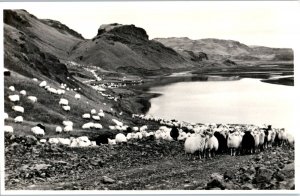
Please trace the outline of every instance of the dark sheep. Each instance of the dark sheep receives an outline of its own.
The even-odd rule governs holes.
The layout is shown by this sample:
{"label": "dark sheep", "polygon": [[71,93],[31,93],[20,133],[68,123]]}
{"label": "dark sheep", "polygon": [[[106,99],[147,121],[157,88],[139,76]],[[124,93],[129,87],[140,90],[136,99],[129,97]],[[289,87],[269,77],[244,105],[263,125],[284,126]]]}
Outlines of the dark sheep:
{"label": "dark sheep", "polygon": [[11,74],[11,72],[9,71],[4,71],[4,76],[10,76]]}
{"label": "dark sheep", "polygon": [[243,154],[252,154],[250,153],[254,152],[255,146],[255,141],[253,136],[250,131],[245,131],[245,133],[242,139],[242,150]]}
{"label": "dark sheep", "polygon": [[224,135],[217,131],[214,134],[214,135],[217,139],[219,144],[219,147],[217,151],[218,154],[225,153],[227,152],[228,148],[227,144],[227,140],[224,136]]}
{"label": "dark sheep", "polygon": [[176,142],[179,135],[179,131],[174,125],[171,130],[170,135]]}
{"label": "dark sheep", "polygon": [[45,126],[42,124],[40,123],[35,126],[37,126],[44,130],[45,132]]}
{"label": "dark sheep", "polygon": [[101,133],[102,134],[98,136],[95,140],[97,145],[106,144],[108,144],[108,138],[111,139],[113,139],[115,136],[115,134],[111,132],[107,131],[105,131]]}

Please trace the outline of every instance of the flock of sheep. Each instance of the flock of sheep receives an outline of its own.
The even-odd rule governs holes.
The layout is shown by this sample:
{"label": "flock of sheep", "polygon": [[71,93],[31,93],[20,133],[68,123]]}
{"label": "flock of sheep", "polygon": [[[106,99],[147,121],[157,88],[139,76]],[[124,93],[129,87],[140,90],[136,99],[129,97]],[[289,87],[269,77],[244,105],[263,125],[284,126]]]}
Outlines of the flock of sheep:
{"label": "flock of sheep", "polygon": [[[115,145],[119,143],[125,143],[131,140],[140,140],[144,138],[149,138],[153,140],[162,140],[182,142],[184,150],[186,154],[198,154],[199,157],[211,157],[218,153],[229,153],[233,156],[239,154],[252,153],[266,149],[273,145],[288,145],[293,146],[294,142],[294,138],[290,133],[286,132],[284,128],[278,129],[267,126],[243,125],[235,126],[223,124],[193,124],[172,120],[171,121],[160,118],[144,115],[133,114],[131,118],[139,118],[148,121],[154,121],[161,125],[157,130],[148,130],[147,124],[140,127],[131,127],[116,119],[110,119],[113,124],[107,127],[112,131],[117,131],[117,134],[103,134],[91,142],[87,136],[64,138],[58,137],[40,140],[41,143],[61,144],[73,147],[84,147],[101,145],[102,144]],[[82,125],[81,129],[103,129],[103,125],[98,122],[106,116],[103,110],[92,109],[92,110],[81,115],[83,119],[90,119],[91,121]],[[34,104],[38,101],[37,97],[27,94],[25,90],[20,90],[19,94],[15,93],[15,87],[10,85],[9,89],[13,94],[9,95],[7,99],[16,104],[11,108],[18,113],[24,113],[24,108],[18,104],[21,98],[26,98]],[[43,88],[51,94],[64,95],[68,90],[76,91],[81,89],[71,89],[65,84],[61,84],[59,89],[49,86],[45,80],[38,84],[39,88]],[[62,122],[62,126],[57,126],[55,130],[57,134],[73,131],[73,121],[66,120]],[[45,136],[45,125],[38,124],[30,129],[33,134],[41,137]],[[61,97],[58,104],[66,111],[71,111],[68,99]],[[24,118],[20,115],[14,118],[14,123],[22,123]],[[13,132],[13,127],[5,124],[4,132]],[[107,94],[100,92],[105,97],[117,101],[117,98]],[[74,99],[81,99],[81,95],[76,92]],[[8,114],[5,112],[4,118],[8,119]],[[38,82],[37,78],[33,78],[33,81]]]}

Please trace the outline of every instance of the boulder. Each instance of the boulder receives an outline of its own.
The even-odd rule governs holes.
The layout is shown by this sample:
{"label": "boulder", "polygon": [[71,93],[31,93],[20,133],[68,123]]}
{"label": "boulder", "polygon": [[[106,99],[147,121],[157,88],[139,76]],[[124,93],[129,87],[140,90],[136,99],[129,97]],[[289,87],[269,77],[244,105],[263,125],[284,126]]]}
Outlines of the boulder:
{"label": "boulder", "polygon": [[273,175],[273,171],[264,167],[260,168],[259,168],[254,179],[253,180],[254,183],[270,183],[271,180]]}

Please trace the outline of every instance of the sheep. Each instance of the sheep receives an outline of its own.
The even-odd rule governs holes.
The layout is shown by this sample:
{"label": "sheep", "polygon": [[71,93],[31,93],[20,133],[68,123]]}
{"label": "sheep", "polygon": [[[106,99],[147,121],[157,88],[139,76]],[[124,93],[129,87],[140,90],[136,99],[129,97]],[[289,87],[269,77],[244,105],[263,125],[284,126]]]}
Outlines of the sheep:
{"label": "sheep", "polygon": [[252,134],[251,135],[251,131],[245,131],[244,134],[243,138],[242,136],[242,141],[241,145],[243,153],[246,154],[252,154],[255,148],[255,140]]}
{"label": "sheep", "polygon": [[26,95],[26,91],[25,90],[21,90],[20,93],[20,94],[25,96]]}
{"label": "sheep", "polygon": [[259,145],[260,151],[263,151],[264,150],[265,138],[265,131],[264,130],[260,130],[259,137]]}
{"label": "sheep", "polygon": [[54,94],[58,94],[56,89],[51,87],[47,89],[47,91]]}
{"label": "sheep", "polygon": [[93,115],[92,118],[95,120],[100,120],[100,117],[98,116]]}
{"label": "sheep", "polygon": [[114,139],[109,139],[108,137],[108,144],[111,145],[115,145],[116,144],[116,140]]}
{"label": "sheep", "polygon": [[67,138],[58,138],[59,143],[64,145],[68,145],[69,146],[71,144],[71,140]]}
{"label": "sheep", "polygon": [[79,94],[75,94],[75,99],[79,100],[81,97],[81,95]]}
{"label": "sheep", "polygon": [[32,78],[33,81],[37,82],[39,80],[36,78]]}
{"label": "sheep", "polygon": [[288,144],[290,147],[294,147],[295,139],[294,141],[294,137],[291,133],[287,132],[289,133],[286,133],[286,139],[288,143]]}
{"label": "sheep", "polygon": [[15,87],[14,86],[10,86],[9,89],[11,91],[15,91]]}
{"label": "sheep", "polygon": [[126,138],[128,140],[133,139],[134,133],[127,133]]}
{"label": "sheep", "polygon": [[120,143],[127,142],[127,140],[126,136],[122,133],[118,133],[115,137],[115,139],[116,143]]}
{"label": "sheep", "polygon": [[123,126],[123,123],[115,119],[112,119],[112,120],[115,124],[119,126]]}
{"label": "sheep", "polygon": [[183,130],[181,130],[177,139],[178,141],[185,140],[187,137],[187,133],[182,131]]}
{"label": "sheep", "polygon": [[65,90],[57,89],[57,94],[60,95],[65,94]]}
{"label": "sheep", "polygon": [[99,123],[94,123],[94,128],[97,129],[102,129],[104,127]]}
{"label": "sheep", "polygon": [[63,127],[57,126],[55,131],[57,132],[55,133],[61,133],[62,132],[62,128]]}
{"label": "sheep", "polygon": [[133,139],[142,139],[143,137],[142,133],[141,132],[137,132],[133,135]]}
{"label": "sheep", "polygon": [[35,135],[40,136],[44,136],[45,135],[45,131],[39,127],[37,126],[33,127],[32,126],[31,130]]}
{"label": "sheep", "polygon": [[207,157],[209,158],[214,155],[215,155],[216,150],[217,151],[219,147],[219,143],[217,139],[212,133],[208,133],[207,137],[206,135],[205,148],[207,152]]}
{"label": "sheep", "polygon": [[140,131],[146,131],[148,129],[147,125],[142,125],[144,126],[140,127]]}
{"label": "sheep", "polygon": [[86,123],[82,125],[82,129],[90,129],[94,127],[94,123],[92,122],[88,122],[90,123]]}
{"label": "sheep", "polygon": [[59,102],[59,105],[68,105],[68,100],[63,98],[61,98]]}
{"label": "sheep", "polygon": [[14,122],[18,123],[22,123],[23,121],[23,117],[21,116],[17,116],[14,120]]}
{"label": "sheep", "polygon": [[4,113],[4,120],[8,119],[9,117],[7,113]]}
{"label": "sheep", "polygon": [[4,132],[9,133],[13,133],[14,131],[13,127],[11,126],[5,125],[4,128]]}
{"label": "sheep", "polygon": [[284,128],[281,128],[278,133],[279,145],[280,145],[284,144],[286,137],[286,133]]}
{"label": "sheep", "polygon": [[63,110],[68,111],[70,111],[70,106],[66,105],[64,105],[62,106]]}
{"label": "sheep", "polygon": [[63,125],[66,126],[73,126],[73,122],[71,121],[63,121]]}
{"label": "sheep", "polygon": [[28,96],[27,99],[31,101],[33,103],[37,102],[37,97],[33,96]]}
{"label": "sheep", "polygon": [[227,141],[227,145],[230,150],[230,152],[231,156],[235,156],[238,148],[240,147],[241,142],[241,138],[240,134],[236,131],[237,132],[230,133],[228,134]]}
{"label": "sheep", "polygon": [[88,113],[86,113],[82,115],[82,118],[86,119],[90,119],[91,117],[92,116]]}
{"label": "sheep", "polygon": [[17,112],[24,113],[24,108],[21,106],[13,106],[12,109]]}
{"label": "sheep", "polygon": [[170,134],[171,137],[176,141],[179,135],[179,131],[175,126],[173,127],[172,128]]}
{"label": "sheep", "polygon": [[256,150],[257,148],[258,150],[260,143],[260,133],[257,131],[253,131],[252,134],[254,138],[255,144],[254,153]]}
{"label": "sheep", "polygon": [[103,118],[105,115],[103,112],[99,112],[98,115],[99,116]]}
{"label": "sheep", "polygon": [[48,84],[47,83],[46,81],[42,81],[39,85],[40,87],[44,87]]}
{"label": "sheep", "polygon": [[196,152],[200,153],[198,155],[200,159],[202,155],[205,145],[205,136],[202,134],[194,134],[193,136],[189,137],[185,140],[184,147],[185,153],[188,154],[192,155],[193,154]]}
{"label": "sheep", "polygon": [[109,131],[103,131],[105,132],[101,132],[100,135],[97,136],[96,140],[95,140],[97,145],[104,144],[108,144],[108,138],[110,139],[114,138],[114,134]]}
{"label": "sheep", "polygon": [[46,143],[46,139],[40,139],[40,143]]}
{"label": "sheep", "polygon": [[20,100],[20,99],[19,95],[9,95],[9,97],[8,97],[10,101],[15,102],[21,101]]}
{"label": "sheep", "polygon": [[68,125],[66,126],[65,126],[63,130],[65,131],[63,132],[69,132],[73,131],[73,126],[69,125]]}
{"label": "sheep", "polygon": [[133,129],[132,127],[133,131],[137,132],[139,129],[138,127],[133,127]]}
{"label": "sheep", "polygon": [[48,142],[51,144],[58,144],[59,143],[59,139],[57,138],[49,138]]}
{"label": "sheep", "polygon": [[228,149],[226,137],[222,132],[224,131],[218,132],[220,131],[216,131],[215,130],[214,135],[217,139],[219,144],[219,149],[218,147],[217,153],[219,153],[219,154],[227,152]]}
{"label": "sheep", "polygon": [[92,109],[91,112],[91,114],[96,114],[97,113],[95,109]]}

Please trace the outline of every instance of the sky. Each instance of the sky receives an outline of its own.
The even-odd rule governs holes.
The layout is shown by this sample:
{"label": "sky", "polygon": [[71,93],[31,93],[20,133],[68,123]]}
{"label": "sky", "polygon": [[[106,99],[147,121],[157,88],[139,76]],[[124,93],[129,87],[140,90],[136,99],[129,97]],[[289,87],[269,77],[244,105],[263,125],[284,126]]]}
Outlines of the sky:
{"label": "sky", "polygon": [[15,7],[25,9],[39,18],[47,18],[57,20],[78,32],[88,39],[93,38],[101,24],[115,23],[126,24],[133,24],[146,30],[150,39],[154,38],[179,37],[188,37],[192,39],[213,38],[237,40],[248,45],[260,45],[274,47],[287,47],[294,48],[300,34],[299,27],[299,21],[300,5],[299,1],[291,1],[287,2],[279,1],[275,2],[269,1],[260,2],[218,1],[207,2],[203,1],[188,1],[190,2],[168,1],[161,2],[155,1],[151,2],[147,1],[141,2],[109,2],[70,2],[64,3],[60,2],[52,3],[17,3]]}

